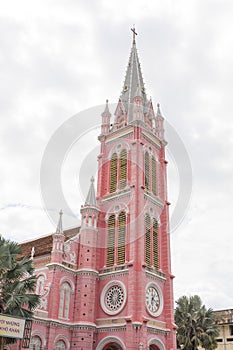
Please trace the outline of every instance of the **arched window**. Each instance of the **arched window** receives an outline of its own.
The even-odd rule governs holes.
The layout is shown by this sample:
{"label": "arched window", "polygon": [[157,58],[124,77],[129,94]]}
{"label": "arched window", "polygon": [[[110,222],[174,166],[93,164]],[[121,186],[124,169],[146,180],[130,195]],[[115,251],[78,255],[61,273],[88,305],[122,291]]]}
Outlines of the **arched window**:
{"label": "arched window", "polygon": [[126,214],[123,212],[121,212],[119,216],[118,223],[118,257],[117,262],[118,264],[122,264],[125,263],[125,243],[126,225]]}
{"label": "arched window", "polygon": [[36,289],[36,294],[42,295],[40,294],[42,294],[44,289],[45,277],[42,275],[41,275],[37,278]]}
{"label": "arched window", "polygon": [[30,343],[29,349],[32,350],[42,350],[42,342],[40,337],[38,336],[33,336]]}
{"label": "arched window", "polygon": [[153,223],[153,264],[156,269],[160,268],[159,267],[159,263],[158,248],[158,223],[154,218]]}
{"label": "arched window", "polygon": [[149,160],[149,156],[148,152],[145,152],[145,156],[144,175],[145,189],[148,190],[149,190],[150,186],[150,171]]}
{"label": "arched window", "polygon": [[152,191],[155,196],[156,194],[156,179],[157,181],[156,176],[156,160],[153,156],[152,159]]}
{"label": "arched window", "polygon": [[69,309],[70,301],[71,289],[70,285],[66,282],[62,284],[60,291],[60,296],[59,313],[59,317],[68,319],[67,318],[69,317]]}
{"label": "arched window", "polygon": [[64,341],[62,340],[60,340],[56,343],[55,348],[54,350],[66,350],[66,345]]}
{"label": "arched window", "polygon": [[111,215],[108,220],[108,234],[107,253],[107,257],[106,266],[112,266],[114,263],[115,245],[115,216],[113,215]]}
{"label": "arched window", "polygon": [[117,155],[115,152],[112,156],[110,163],[110,193],[112,193],[116,191],[117,181]]}
{"label": "arched window", "polygon": [[151,263],[151,245],[150,228],[150,218],[148,214],[146,214],[145,219],[145,261],[147,265],[150,265]]}
{"label": "arched window", "polygon": [[149,266],[153,265],[155,269],[159,269],[159,261],[158,242],[158,224],[157,220],[153,219],[153,223],[151,220],[148,214],[146,214],[145,219],[145,261],[148,266]]}
{"label": "arched window", "polygon": [[120,177],[119,182],[120,180],[119,188],[121,189],[125,188],[125,187],[127,183],[127,151],[125,149],[121,151],[120,158]]}

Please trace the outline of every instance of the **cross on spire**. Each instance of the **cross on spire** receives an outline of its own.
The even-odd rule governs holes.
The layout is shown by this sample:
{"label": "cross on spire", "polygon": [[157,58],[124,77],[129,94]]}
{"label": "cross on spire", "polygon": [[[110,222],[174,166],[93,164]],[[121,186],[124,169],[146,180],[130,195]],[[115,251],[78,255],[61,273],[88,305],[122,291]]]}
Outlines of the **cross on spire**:
{"label": "cross on spire", "polygon": [[131,31],[133,32],[133,44],[135,44],[135,36],[139,34],[137,33],[136,32],[135,27],[134,25],[132,29],[131,27]]}

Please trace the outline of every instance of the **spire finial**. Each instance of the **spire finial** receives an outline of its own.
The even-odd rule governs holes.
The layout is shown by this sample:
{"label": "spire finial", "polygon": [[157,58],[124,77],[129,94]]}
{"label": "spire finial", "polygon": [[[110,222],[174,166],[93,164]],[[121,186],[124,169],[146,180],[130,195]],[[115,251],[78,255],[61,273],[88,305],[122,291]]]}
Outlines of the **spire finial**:
{"label": "spire finial", "polygon": [[56,233],[63,233],[62,220],[63,211],[61,210],[60,210],[59,214],[60,218],[59,216],[59,221],[57,227]]}
{"label": "spire finial", "polygon": [[106,101],[104,112],[103,111],[102,116],[105,114],[110,114],[108,103],[109,102],[107,98]]}
{"label": "spire finial", "polygon": [[136,33],[135,26],[134,24],[132,29],[131,27],[131,31],[133,32],[133,44],[135,44],[136,43],[135,38],[136,35],[139,35]]}
{"label": "spire finial", "polygon": [[162,116],[160,108],[160,103],[157,103],[157,116]]}

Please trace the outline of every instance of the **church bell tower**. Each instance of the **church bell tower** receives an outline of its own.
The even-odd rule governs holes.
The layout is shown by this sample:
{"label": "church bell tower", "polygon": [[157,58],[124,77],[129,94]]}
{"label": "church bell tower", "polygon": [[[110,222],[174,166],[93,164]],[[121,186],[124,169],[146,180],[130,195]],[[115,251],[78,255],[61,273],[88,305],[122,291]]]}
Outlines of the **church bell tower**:
{"label": "church bell tower", "polygon": [[167,199],[166,169],[165,148],[167,143],[164,138],[163,117],[158,103],[155,112],[151,100],[147,96],[136,46],[136,33],[133,27],[133,41],[123,87],[114,116],[109,111],[108,100],[102,116],[102,125],[99,137],[100,145],[100,153],[98,157],[98,174],[96,203],[93,212],[96,219],[98,214],[97,226],[92,233],[96,235],[95,260],[96,266],[91,268],[98,276],[94,284],[96,292],[95,315],[91,321],[96,324],[95,349],[100,350],[129,350],[142,349],[167,350],[176,349],[175,327],[173,313],[173,276],[171,272],[169,228],[169,203]]}

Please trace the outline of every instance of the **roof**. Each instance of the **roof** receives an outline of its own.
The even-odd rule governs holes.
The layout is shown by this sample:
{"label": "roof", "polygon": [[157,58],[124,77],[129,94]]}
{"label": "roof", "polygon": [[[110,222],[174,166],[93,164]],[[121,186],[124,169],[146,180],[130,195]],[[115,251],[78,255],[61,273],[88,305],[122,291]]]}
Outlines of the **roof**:
{"label": "roof", "polygon": [[[22,251],[22,255],[18,258],[22,258],[24,256],[31,256],[31,252],[33,247],[34,247],[35,251],[34,257],[42,256],[51,253],[53,242],[53,234],[49,234],[49,235],[28,241],[20,244]],[[66,241],[78,234],[80,227],[64,230],[65,241]]]}

